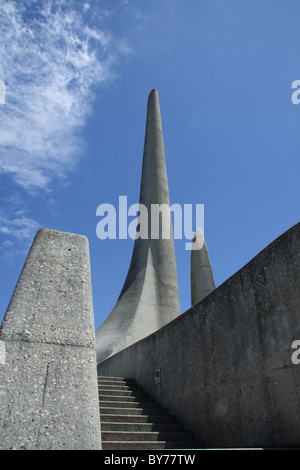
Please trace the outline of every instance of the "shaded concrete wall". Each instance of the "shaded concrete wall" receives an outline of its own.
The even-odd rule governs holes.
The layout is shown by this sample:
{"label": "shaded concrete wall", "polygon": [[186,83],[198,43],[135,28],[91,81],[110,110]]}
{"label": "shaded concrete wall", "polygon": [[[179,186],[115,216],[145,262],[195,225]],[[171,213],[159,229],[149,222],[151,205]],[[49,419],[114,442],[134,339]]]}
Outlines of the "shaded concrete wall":
{"label": "shaded concrete wall", "polygon": [[[192,308],[158,331],[105,361],[97,367],[100,375],[117,375],[135,378],[146,390],[172,412],[209,447],[279,446],[300,445],[300,365],[294,365],[291,360],[293,340],[300,339],[300,269],[299,264],[300,224],[297,224],[273,242],[238,272]],[[154,372],[158,367],[161,371],[161,382],[157,386],[154,380]]]}
{"label": "shaded concrete wall", "polygon": [[70,450],[83,449],[101,449],[101,444],[99,406],[97,384],[95,339],[88,242],[86,237],[49,230],[41,229],[36,236],[15,289],[0,330],[0,449]]}

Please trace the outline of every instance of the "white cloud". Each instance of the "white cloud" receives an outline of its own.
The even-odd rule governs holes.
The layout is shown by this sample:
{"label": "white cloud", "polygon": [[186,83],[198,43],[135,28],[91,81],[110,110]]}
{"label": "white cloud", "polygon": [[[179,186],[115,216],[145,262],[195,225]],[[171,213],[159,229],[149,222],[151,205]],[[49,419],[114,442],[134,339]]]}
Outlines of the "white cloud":
{"label": "white cloud", "polygon": [[21,256],[26,256],[36,233],[40,226],[35,220],[24,215],[16,213],[12,216],[8,217],[3,212],[0,216],[0,234],[4,237],[0,247],[0,253],[2,262],[1,266],[9,266],[14,265],[15,261]]}
{"label": "white cloud", "polygon": [[112,51],[112,40],[109,34],[84,23],[83,12],[88,10],[89,1],[79,7],[77,2],[65,1],[43,0],[43,2],[3,0],[0,5],[0,26],[1,32],[0,55],[0,79],[6,83],[6,104],[0,106],[0,172],[10,175],[17,184],[29,191],[49,188],[53,178],[65,176],[74,166],[81,153],[84,143],[79,136],[78,128],[85,123],[90,111],[95,86],[104,85],[114,76],[111,68],[112,58],[117,53]]}
{"label": "white cloud", "polygon": [[[0,215],[0,233],[11,236],[20,241],[23,241],[26,245],[28,241],[32,241],[34,235],[39,227],[38,223],[32,219],[28,218],[24,216],[10,220]],[[6,246],[14,242],[6,239]]]}
{"label": "white cloud", "polygon": [[51,190],[53,182],[60,178],[64,178],[75,168],[83,153],[85,143],[80,133],[90,114],[96,90],[109,84],[115,77],[114,69],[121,57],[128,56],[132,52],[126,40],[115,38],[102,25],[118,14],[114,5],[101,9],[101,2],[92,0],[0,0],[0,86],[0,174],[6,182],[0,215],[0,252],[3,265],[14,263],[18,256],[26,254],[40,225],[36,220],[40,217],[30,210],[23,193],[36,196]]}

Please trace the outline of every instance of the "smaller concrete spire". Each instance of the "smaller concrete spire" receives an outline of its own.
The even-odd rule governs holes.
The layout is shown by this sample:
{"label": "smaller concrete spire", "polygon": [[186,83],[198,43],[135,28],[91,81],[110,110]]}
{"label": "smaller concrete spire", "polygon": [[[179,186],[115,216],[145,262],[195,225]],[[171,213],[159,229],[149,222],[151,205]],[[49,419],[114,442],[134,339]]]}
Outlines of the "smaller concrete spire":
{"label": "smaller concrete spire", "polygon": [[199,302],[207,295],[215,289],[215,283],[213,273],[207,248],[202,228],[198,228],[195,232],[193,242],[193,249],[191,251],[191,298],[192,306]]}

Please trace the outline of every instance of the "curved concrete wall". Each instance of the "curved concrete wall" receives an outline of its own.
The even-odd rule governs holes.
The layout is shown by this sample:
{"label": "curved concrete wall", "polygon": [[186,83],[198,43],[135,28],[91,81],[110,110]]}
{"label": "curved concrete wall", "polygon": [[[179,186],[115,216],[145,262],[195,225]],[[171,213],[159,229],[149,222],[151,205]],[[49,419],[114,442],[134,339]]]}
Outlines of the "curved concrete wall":
{"label": "curved concrete wall", "polygon": [[[98,373],[104,375],[118,375],[135,378],[146,390],[174,414],[209,447],[228,447],[299,446],[300,434],[300,365],[292,364],[292,342],[300,339],[300,224],[297,224],[268,246],[244,267],[192,308],[155,333],[108,359],[98,366]],[[158,367],[161,371],[161,383],[157,385],[154,379],[154,372]]]}

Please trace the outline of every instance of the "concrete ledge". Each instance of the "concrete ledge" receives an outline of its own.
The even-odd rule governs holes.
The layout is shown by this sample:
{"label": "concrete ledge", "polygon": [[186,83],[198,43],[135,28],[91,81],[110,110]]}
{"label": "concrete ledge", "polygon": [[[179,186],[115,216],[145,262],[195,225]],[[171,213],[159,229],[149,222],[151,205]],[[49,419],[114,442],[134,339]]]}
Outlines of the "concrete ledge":
{"label": "concrete ledge", "polygon": [[[195,433],[197,439],[205,442],[207,447],[255,447],[298,446],[300,433],[300,366],[292,363],[292,342],[300,337],[300,225],[297,224],[273,242],[244,267],[192,308],[155,333],[108,359],[98,366],[99,375],[132,377],[147,391],[191,430]],[[159,368],[161,373],[160,384],[155,384],[154,371]]]}
{"label": "concrete ledge", "polygon": [[33,449],[40,450],[101,449],[101,441],[99,407],[97,383],[94,324],[90,273],[89,250],[87,237],[49,230],[41,229],[36,236],[17,284],[0,329],[0,339],[4,360],[0,361],[0,449]]}

